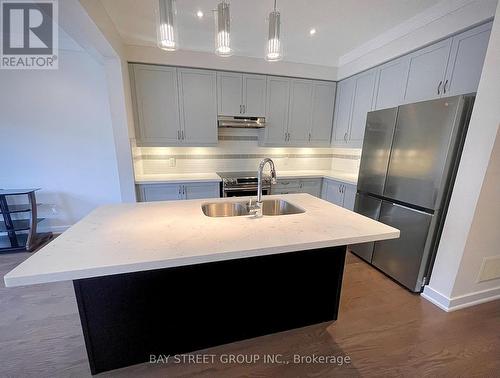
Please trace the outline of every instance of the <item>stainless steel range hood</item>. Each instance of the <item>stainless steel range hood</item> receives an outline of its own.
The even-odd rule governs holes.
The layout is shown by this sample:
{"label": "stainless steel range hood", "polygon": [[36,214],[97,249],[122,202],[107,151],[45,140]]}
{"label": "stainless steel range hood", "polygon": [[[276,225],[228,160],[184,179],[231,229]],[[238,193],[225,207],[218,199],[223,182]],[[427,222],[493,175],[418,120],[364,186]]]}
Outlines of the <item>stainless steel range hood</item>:
{"label": "stainless steel range hood", "polygon": [[258,117],[236,116],[218,116],[218,128],[239,128],[256,129],[265,127],[265,117]]}

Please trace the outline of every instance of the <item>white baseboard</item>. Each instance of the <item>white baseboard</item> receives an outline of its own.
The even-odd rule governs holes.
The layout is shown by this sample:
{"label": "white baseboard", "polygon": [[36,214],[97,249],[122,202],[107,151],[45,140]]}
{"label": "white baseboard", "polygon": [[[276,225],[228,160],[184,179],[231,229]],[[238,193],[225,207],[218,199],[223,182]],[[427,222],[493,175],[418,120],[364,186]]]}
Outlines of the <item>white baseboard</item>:
{"label": "white baseboard", "polygon": [[463,295],[450,298],[446,296],[427,285],[424,290],[421,296],[443,310],[447,312],[455,311],[464,308],[495,300],[500,299],[500,287],[493,288]]}

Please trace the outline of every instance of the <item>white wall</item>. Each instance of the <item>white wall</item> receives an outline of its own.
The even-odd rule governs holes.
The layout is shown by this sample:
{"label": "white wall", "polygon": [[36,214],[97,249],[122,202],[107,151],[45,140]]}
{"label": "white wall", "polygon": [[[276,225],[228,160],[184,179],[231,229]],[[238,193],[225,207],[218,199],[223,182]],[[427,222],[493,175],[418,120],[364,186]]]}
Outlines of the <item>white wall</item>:
{"label": "white wall", "polygon": [[85,52],[60,50],[58,70],[51,71],[33,70],[0,70],[0,81],[2,89],[0,93],[0,132],[2,143],[2,167],[0,171],[0,188],[42,187],[41,191],[37,194],[39,202],[44,204],[39,215],[50,217],[43,225],[55,231],[62,231],[99,205],[121,200],[116,156],[104,68]]}
{"label": "white wall", "polygon": [[[499,154],[498,130],[500,121],[500,5],[497,9],[474,108],[446,220],[429,285],[425,287],[423,296],[446,310],[451,310],[500,297],[500,279],[480,283],[476,282],[481,264],[484,257],[500,256],[500,217],[498,160]],[[497,137],[495,152],[491,153]]]}

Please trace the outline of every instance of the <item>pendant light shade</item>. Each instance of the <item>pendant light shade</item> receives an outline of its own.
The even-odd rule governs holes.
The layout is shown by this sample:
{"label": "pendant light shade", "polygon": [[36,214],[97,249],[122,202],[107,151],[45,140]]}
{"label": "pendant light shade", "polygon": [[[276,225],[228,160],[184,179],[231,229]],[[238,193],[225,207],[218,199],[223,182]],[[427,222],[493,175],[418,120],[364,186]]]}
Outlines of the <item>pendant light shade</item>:
{"label": "pendant light shade", "polygon": [[276,0],[274,2],[274,9],[269,15],[269,31],[266,52],[266,60],[271,61],[278,61],[282,59],[282,45],[280,37],[281,28],[280,17],[280,13],[276,9]]}
{"label": "pendant light shade", "polygon": [[217,9],[215,13],[215,53],[221,57],[225,57],[230,56],[232,52],[230,44],[230,5],[226,0],[222,0],[217,6]]}
{"label": "pendant light shade", "polygon": [[169,51],[173,51],[177,50],[178,46],[177,39],[177,33],[175,21],[176,11],[175,4],[175,0],[159,0],[157,27],[157,31],[158,47],[165,50]]}

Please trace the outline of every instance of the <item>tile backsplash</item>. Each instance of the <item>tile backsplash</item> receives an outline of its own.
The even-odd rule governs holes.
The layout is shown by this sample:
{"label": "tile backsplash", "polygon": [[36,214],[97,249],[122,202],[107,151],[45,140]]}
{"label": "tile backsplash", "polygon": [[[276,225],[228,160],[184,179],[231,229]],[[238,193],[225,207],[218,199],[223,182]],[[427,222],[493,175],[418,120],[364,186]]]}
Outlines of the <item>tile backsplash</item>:
{"label": "tile backsplash", "polygon": [[255,170],[262,158],[269,157],[273,159],[277,169],[286,171],[295,170],[341,170],[355,173],[359,168],[361,149],[322,148],[291,148],[286,147],[276,148],[259,146],[257,135],[254,130],[221,130],[219,136],[219,144],[215,147],[132,147],[136,174],[199,173],[203,172]]}

